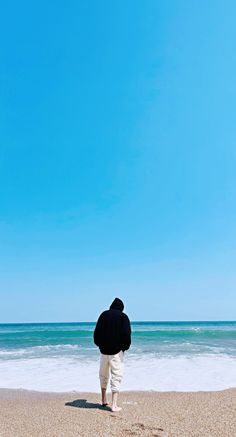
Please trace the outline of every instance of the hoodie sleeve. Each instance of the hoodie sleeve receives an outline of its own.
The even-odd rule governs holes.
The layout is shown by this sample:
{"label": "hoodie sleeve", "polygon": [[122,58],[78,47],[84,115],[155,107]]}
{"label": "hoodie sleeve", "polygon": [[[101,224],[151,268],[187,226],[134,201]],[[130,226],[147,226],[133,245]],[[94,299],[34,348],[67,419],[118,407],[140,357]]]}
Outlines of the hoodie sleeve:
{"label": "hoodie sleeve", "polygon": [[127,315],[125,314],[123,314],[122,325],[121,333],[122,345],[122,350],[124,351],[129,349],[131,344],[131,328],[130,321]]}
{"label": "hoodie sleeve", "polygon": [[94,342],[96,346],[99,346],[100,342],[101,332],[101,316],[100,314],[98,321],[97,321],[93,336],[94,338]]}

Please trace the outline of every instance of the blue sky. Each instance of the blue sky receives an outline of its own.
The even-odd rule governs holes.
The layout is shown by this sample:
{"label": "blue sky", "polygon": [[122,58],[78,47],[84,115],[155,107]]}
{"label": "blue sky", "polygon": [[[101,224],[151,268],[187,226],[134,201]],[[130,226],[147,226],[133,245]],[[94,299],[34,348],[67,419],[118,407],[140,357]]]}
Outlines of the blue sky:
{"label": "blue sky", "polygon": [[117,295],[124,299],[127,312],[133,320],[214,320],[235,319],[236,295],[236,201],[236,131],[235,127],[236,75],[236,6],[234,1],[119,1],[23,2],[9,1],[3,6],[0,20],[1,54],[0,117],[0,291],[1,307],[0,322],[61,321],[92,321]]}

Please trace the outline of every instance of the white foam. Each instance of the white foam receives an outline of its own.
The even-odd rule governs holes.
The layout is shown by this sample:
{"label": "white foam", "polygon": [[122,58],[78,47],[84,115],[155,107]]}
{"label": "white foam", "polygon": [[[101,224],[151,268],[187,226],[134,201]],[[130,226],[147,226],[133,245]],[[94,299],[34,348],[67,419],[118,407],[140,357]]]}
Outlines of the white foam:
{"label": "white foam", "polygon": [[[35,346],[26,348],[8,349],[0,349],[0,359],[6,357],[12,358],[10,357],[28,358],[30,355],[33,359],[35,354],[35,356],[40,355],[44,353],[48,353],[61,354],[68,351],[69,352],[73,351],[78,352],[80,352],[82,348],[78,345],[65,344],[60,344],[56,345],[51,345]],[[95,348],[88,347],[83,347],[83,351],[94,351],[98,348],[94,347]]]}
{"label": "white foam", "polygon": [[[227,356],[199,356],[191,358],[183,357],[170,358],[144,357],[140,355],[140,357],[127,355],[125,361],[125,373],[122,388],[124,390],[145,390],[168,391],[177,391],[220,390],[236,386],[236,358],[232,358]],[[0,361],[0,387],[5,388],[20,388],[33,390],[59,392],[74,391],[84,391],[99,392],[98,370],[99,364],[99,359],[82,361],[81,359],[61,357],[62,358],[38,358],[19,360]]]}

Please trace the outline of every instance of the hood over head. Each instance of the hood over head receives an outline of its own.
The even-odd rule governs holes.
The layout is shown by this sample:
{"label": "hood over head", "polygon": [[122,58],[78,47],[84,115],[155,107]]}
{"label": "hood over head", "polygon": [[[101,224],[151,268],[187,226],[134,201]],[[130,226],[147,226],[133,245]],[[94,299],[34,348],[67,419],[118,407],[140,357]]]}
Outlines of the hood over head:
{"label": "hood over head", "polygon": [[110,307],[110,309],[116,309],[122,311],[124,310],[124,305],[121,299],[117,298],[115,298]]}

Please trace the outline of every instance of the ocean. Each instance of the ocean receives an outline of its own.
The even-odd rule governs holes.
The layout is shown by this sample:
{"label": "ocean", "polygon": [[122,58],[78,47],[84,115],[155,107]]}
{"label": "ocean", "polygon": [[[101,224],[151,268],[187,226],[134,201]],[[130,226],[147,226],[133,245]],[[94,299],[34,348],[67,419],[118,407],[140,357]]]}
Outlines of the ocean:
{"label": "ocean", "polygon": [[[232,322],[132,322],[132,345],[129,351],[125,353],[125,370],[122,390],[193,391],[220,390],[236,386],[236,321]],[[93,337],[94,323],[35,323],[31,324],[0,324],[0,388],[18,388],[45,391],[59,392],[72,391],[86,391],[99,392],[98,370],[99,366],[99,351],[93,343]]]}

